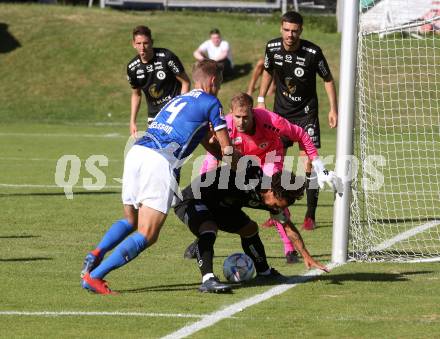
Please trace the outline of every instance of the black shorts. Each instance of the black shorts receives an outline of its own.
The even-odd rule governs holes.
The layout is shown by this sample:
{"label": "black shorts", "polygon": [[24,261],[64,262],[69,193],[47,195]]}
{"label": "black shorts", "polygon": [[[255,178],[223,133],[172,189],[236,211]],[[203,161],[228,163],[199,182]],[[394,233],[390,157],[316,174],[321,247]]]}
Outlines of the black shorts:
{"label": "black shorts", "polygon": [[[308,134],[317,149],[321,148],[320,139],[320,128],[318,114],[308,114],[308,115],[298,118],[293,119],[289,119],[289,122],[293,123],[303,128]],[[287,148],[293,145],[292,141],[282,137],[284,148]],[[301,151],[303,149],[300,147]]]}
{"label": "black shorts", "polygon": [[214,221],[220,230],[230,233],[236,233],[250,222],[251,220],[247,214],[240,209],[227,207],[213,207],[209,208],[200,200],[193,199],[181,202],[176,205],[174,209],[175,213],[180,220],[186,224],[194,235],[198,237],[199,235],[199,229],[202,224],[207,221]]}

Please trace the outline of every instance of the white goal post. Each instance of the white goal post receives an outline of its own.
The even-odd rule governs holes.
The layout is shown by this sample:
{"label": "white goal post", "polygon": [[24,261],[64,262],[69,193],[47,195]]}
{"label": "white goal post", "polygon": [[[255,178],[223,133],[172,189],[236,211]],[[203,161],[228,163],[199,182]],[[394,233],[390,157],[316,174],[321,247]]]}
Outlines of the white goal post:
{"label": "white goal post", "polygon": [[[440,1],[430,0],[362,0],[358,1],[344,0],[342,33],[339,99],[340,105],[335,173],[345,179],[344,194],[336,196],[334,211],[332,262],[342,263],[349,259],[365,261],[440,261]],[[353,153],[354,161],[348,161]]]}

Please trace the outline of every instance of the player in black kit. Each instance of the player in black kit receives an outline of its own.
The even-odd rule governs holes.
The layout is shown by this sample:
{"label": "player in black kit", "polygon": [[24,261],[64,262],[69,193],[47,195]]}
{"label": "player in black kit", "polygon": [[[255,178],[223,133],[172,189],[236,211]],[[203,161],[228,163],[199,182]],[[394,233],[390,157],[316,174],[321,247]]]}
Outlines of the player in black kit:
{"label": "player in black kit", "polygon": [[[271,211],[271,216],[281,222],[285,228],[287,234],[301,254],[307,268],[315,267],[328,272],[326,267],[312,258],[306,248],[300,234],[294,225],[284,213],[284,209],[303,196],[304,186],[304,178],[295,183],[296,176],[289,172],[277,172],[271,178],[263,175],[261,168],[248,166],[246,171],[236,173],[227,166],[223,166],[203,174],[182,191],[182,197],[175,206],[175,213],[189,228],[198,239],[192,244],[202,276],[202,284],[199,289],[202,292],[210,292],[219,293],[231,291],[231,287],[226,284],[220,283],[213,273],[214,244],[218,230],[240,235],[243,251],[251,257],[255,265],[258,277],[276,277],[281,275],[268,265],[263,244],[259,236],[257,223],[250,218],[241,208],[246,207]],[[290,185],[287,189],[281,184]]]}
{"label": "player in black kit", "polygon": [[133,137],[136,137],[137,130],[136,121],[137,115],[140,105],[143,91],[145,95],[148,107],[148,120],[152,119],[166,103],[176,96],[188,92],[190,87],[190,81],[179,58],[169,50],[164,48],[153,48],[153,41],[150,29],[145,26],[136,26],[133,31],[133,46],[139,54],[131,60],[127,66],[127,78],[132,88],[131,103],[130,132]]}
{"label": "player in black kit", "polygon": [[[275,101],[273,111],[279,114],[291,122],[304,128],[314,143],[316,148],[320,148],[320,131],[318,115],[318,99],[316,89],[316,73],[322,78],[329,101],[330,110],[328,114],[328,121],[330,128],[336,128],[338,111],[335,84],[329,67],[320,47],[307,40],[300,39],[303,26],[303,18],[299,13],[291,11],[284,14],[281,19],[281,37],[271,40],[267,43],[265,52],[264,69],[259,94],[257,107],[265,108],[265,97],[272,79],[274,79],[276,86]],[[310,161],[306,161],[305,169],[309,184],[306,190],[307,194],[307,210],[302,229],[311,230],[315,229],[315,215],[318,199],[319,190],[314,180],[310,181],[312,167]],[[285,142],[285,148],[292,146],[291,142]],[[304,150],[300,150],[300,155],[306,159]]]}

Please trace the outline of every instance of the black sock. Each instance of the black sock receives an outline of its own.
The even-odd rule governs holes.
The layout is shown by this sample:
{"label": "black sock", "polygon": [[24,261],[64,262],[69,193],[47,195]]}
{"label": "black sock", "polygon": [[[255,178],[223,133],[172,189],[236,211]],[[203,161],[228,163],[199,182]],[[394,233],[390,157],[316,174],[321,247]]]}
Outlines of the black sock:
{"label": "black sock", "polygon": [[207,232],[199,236],[198,245],[197,243],[196,252],[197,262],[201,272],[202,276],[208,273],[213,273],[213,265],[214,249],[214,245],[216,238],[216,234],[212,232]]}
{"label": "black sock", "polygon": [[255,265],[256,271],[259,273],[267,271],[269,269],[269,265],[268,265],[265,251],[264,246],[259,236],[258,231],[256,234],[250,237],[245,238],[241,236],[241,241],[242,247],[244,251],[253,261]]}
{"label": "black sock", "polygon": [[319,188],[317,182],[317,177],[311,178],[311,173],[306,173],[306,181],[307,207],[307,211],[305,217],[315,219],[315,215],[318,202],[319,192]]}

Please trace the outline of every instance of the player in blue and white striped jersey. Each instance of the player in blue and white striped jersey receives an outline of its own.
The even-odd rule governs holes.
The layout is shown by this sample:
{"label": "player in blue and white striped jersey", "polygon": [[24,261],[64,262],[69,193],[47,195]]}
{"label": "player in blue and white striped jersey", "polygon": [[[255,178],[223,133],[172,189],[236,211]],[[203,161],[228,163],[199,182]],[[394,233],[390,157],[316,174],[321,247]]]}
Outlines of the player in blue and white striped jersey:
{"label": "player in blue and white striped jersey", "polygon": [[[113,294],[103,279],[109,272],[126,264],[157,241],[161,228],[165,221],[174,196],[178,189],[176,175],[184,157],[192,153],[200,142],[208,149],[215,152],[208,140],[210,123],[222,150],[217,150],[217,155],[231,155],[233,151],[222,112],[221,104],[216,97],[222,81],[222,69],[213,60],[204,60],[195,64],[192,75],[195,83],[195,90],[175,98],[163,107],[150,126],[145,136],[136,142],[127,154],[124,164],[122,195],[125,218],[113,224],[96,248],[86,256],[82,273],[82,287],[90,291],[101,294]],[[104,254],[116,246],[115,250],[103,261]],[[213,285],[222,285],[217,281],[212,281]]]}

